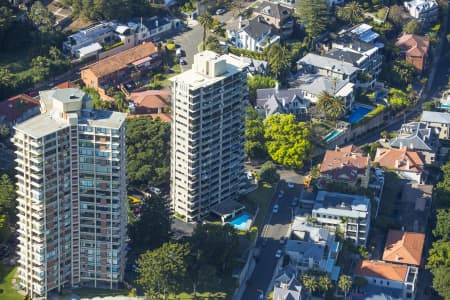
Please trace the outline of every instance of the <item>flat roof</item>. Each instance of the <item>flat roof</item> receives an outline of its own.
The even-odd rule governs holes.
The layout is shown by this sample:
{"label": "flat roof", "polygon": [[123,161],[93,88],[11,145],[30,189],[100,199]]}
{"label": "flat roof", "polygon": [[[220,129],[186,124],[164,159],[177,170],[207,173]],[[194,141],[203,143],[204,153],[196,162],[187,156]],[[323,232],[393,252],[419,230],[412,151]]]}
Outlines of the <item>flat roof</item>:
{"label": "flat roof", "polygon": [[15,128],[17,130],[25,133],[35,138],[40,138],[52,133],[56,131],[64,128],[70,126],[70,125],[62,120],[58,120],[53,118],[47,114],[41,114],[34,117],[22,123],[16,125]]}
{"label": "flat roof", "polygon": [[211,207],[210,211],[217,214],[218,215],[222,216],[226,216],[243,209],[246,207],[244,205],[236,201],[232,200],[228,200],[219,203]]}

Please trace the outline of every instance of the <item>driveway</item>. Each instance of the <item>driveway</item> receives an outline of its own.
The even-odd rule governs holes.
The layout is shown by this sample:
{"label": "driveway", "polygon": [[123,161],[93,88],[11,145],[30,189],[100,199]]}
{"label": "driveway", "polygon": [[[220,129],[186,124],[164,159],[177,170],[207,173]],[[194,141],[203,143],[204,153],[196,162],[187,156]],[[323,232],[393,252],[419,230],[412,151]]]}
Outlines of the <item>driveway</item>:
{"label": "driveway", "polygon": [[[177,36],[173,38],[174,42],[179,45],[184,50],[186,55],[184,59],[187,61],[187,65],[182,66],[182,70],[188,70],[193,62],[193,57],[198,51],[198,46],[202,43],[203,35],[203,27],[196,22],[192,22],[188,28],[188,30]],[[220,21],[226,23],[233,18],[232,14],[228,10],[228,12],[222,15],[214,15],[213,17],[218,19]],[[211,34],[208,29],[207,36]]]}
{"label": "driveway", "polygon": [[[296,183],[294,188],[288,188],[286,181],[279,184],[279,189],[284,190],[284,194],[282,198],[278,199],[278,191],[272,200],[272,205],[268,208],[270,209],[267,213],[266,220],[261,235],[256,245],[261,251],[258,257],[255,268],[247,284],[245,291],[241,299],[251,300],[259,297],[261,291],[266,292],[270,285],[280,259],[275,258],[275,252],[283,246],[279,244],[279,239],[283,236],[287,236],[293,214],[293,209],[291,206],[291,202],[294,196],[299,196],[303,185]],[[278,213],[272,213],[272,208],[274,204],[279,204],[279,209]],[[262,245],[263,238],[267,240],[266,246]]]}

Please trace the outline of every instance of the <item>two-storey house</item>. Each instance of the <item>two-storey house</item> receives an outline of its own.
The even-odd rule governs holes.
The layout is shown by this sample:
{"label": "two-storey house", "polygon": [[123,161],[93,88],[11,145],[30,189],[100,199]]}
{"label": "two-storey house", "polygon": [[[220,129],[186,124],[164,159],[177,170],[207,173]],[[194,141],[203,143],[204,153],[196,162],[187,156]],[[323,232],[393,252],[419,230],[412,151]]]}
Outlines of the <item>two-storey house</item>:
{"label": "two-storey house", "polygon": [[273,26],[282,38],[287,38],[291,36],[294,30],[295,22],[293,15],[294,10],[280,3],[271,2],[267,1],[263,1],[254,11],[254,15],[262,17],[267,23]]}

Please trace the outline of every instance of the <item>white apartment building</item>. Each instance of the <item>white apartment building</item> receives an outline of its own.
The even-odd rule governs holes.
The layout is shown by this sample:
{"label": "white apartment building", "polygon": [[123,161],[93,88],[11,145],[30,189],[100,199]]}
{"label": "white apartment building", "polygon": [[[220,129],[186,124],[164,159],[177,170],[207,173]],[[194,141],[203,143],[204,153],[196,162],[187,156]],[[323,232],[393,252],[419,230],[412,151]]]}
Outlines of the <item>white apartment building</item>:
{"label": "white apartment building", "polygon": [[246,105],[246,69],[248,65],[244,60],[235,56],[225,55],[220,56],[210,51],[204,51],[195,55],[192,69],[172,78],[172,121],[171,143],[172,147],[171,156],[171,195],[173,212],[188,222],[197,221],[209,213],[211,207],[224,201],[237,200],[245,182],[244,157],[244,112]]}
{"label": "white apartment building", "polygon": [[126,170],[125,123],[126,113],[93,110],[92,99],[83,91],[74,88],[40,91],[41,114],[15,126],[13,141],[17,148],[16,159],[18,206],[19,259],[18,278],[19,286],[33,299],[47,299],[50,291],[60,291],[65,287],[87,286],[113,288],[123,279],[126,255],[125,247],[127,218],[126,197]]}
{"label": "white apartment building", "polygon": [[317,194],[315,203],[312,212],[312,217],[314,217],[320,225],[330,228],[336,228],[337,225],[343,230],[345,239],[349,239],[353,241],[356,246],[365,245],[367,241],[370,226],[371,210],[371,202],[367,197],[363,196],[338,193],[323,191],[319,191]]}

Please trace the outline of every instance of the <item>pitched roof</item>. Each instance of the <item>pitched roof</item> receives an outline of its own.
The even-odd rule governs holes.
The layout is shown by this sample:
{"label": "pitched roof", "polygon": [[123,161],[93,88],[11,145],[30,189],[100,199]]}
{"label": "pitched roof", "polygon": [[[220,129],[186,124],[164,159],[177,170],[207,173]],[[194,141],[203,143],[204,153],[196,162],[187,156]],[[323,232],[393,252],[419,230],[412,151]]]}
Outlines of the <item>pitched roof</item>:
{"label": "pitched roof", "polygon": [[352,182],[356,180],[358,175],[364,175],[369,165],[369,157],[364,155],[364,152],[359,148],[353,145],[350,145],[345,147],[332,150],[327,150],[320,166],[320,173],[326,175],[331,176],[333,180],[340,180]]}
{"label": "pitched roof", "polygon": [[412,123],[403,124],[399,132],[398,136],[391,141],[390,146],[394,148],[401,148],[404,146],[411,150],[432,151],[432,147],[429,146],[429,142],[431,134],[431,129],[425,123],[419,122],[410,122]]}
{"label": "pitched roof", "polygon": [[351,64],[355,66],[359,65],[365,57],[365,56],[359,53],[352,51],[334,48],[327,52],[324,56],[344,61]]}
{"label": "pitched roof", "polygon": [[270,115],[278,111],[278,109],[283,109],[283,102],[285,105],[297,100],[301,105],[306,107],[309,106],[309,101],[302,98],[302,90],[298,88],[284,89],[270,88],[265,89],[258,89],[256,98],[257,106],[263,108],[267,109],[267,114]]}
{"label": "pitched roof", "polygon": [[89,66],[86,68],[91,70],[97,77],[101,77],[109,74],[124,68],[128,65],[143,58],[150,57],[158,53],[158,49],[152,42],[147,42],[119,53],[101,60],[100,61]]}
{"label": "pitched roof", "polygon": [[256,12],[257,12],[264,15],[270,16],[274,18],[282,20],[292,15],[293,11],[293,9],[287,7],[280,4],[281,3],[276,3],[265,1],[264,1],[260,3],[260,5],[256,8]]}
{"label": "pitched roof", "polygon": [[61,83],[57,85],[54,87],[52,88],[54,89],[58,89],[75,88],[79,88],[79,86],[69,81],[67,81],[62,83]]}
{"label": "pitched roof", "polygon": [[255,17],[255,18],[251,20],[247,26],[242,29],[244,31],[251,37],[255,39],[259,38],[270,30],[271,30],[271,26],[265,22],[262,18],[259,17]]}
{"label": "pitched roof", "polygon": [[310,94],[318,96],[321,93],[325,91],[334,94],[338,95],[341,91],[344,92],[343,87],[349,87],[352,91],[354,84],[344,80],[340,80],[333,82],[330,78],[317,74],[305,74],[300,76],[295,79],[295,83],[298,84],[298,89],[305,91]]}
{"label": "pitched roof", "polygon": [[300,300],[305,299],[306,295],[304,294],[304,290],[302,286],[298,281],[295,276],[293,276],[290,281],[285,284],[280,284],[280,286],[274,286],[273,300]]}
{"label": "pitched roof", "polygon": [[170,104],[168,104],[170,96],[170,91],[164,90],[151,90],[147,91],[139,92],[132,92],[128,98],[138,107],[149,108],[161,108],[166,107]]}
{"label": "pitched roof", "polygon": [[391,170],[408,171],[417,173],[421,173],[423,170],[424,163],[418,152],[413,151],[409,151],[405,146],[401,149],[392,149],[378,148],[375,157],[374,162],[379,163],[381,167],[384,167]]}
{"label": "pitched roof", "polygon": [[337,73],[346,74],[350,75],[354,73],[360,69],[351,64],[337,59],[318,55],[313,53],[309,53],[297,62],[299,64],[310,65],[319,68],[328,70]]}
{"label": "pitched roof", "polygon": [[421,233],[411,232],[405,232],[398,230],[389,230],[383,254],[383,260],[392,262],[401,263],[420,266],[424,244],[425,238],[425,234]]}
{"label": "pitched roof", "polygon": [[423,111],[422,113],[421,120],[422,122],[439,123],[446,124],[450,124],[450,113],[439,112],[429,111]]}
{"label": "pitched roof", "polygon": [[408,267],[404,265],[400,265],[396,264],[388,263],[381,261],[377,261],[363,260],[359,262],[354,271],[355,275],[380,278],[394,281],[403,282],[405,281],[406,276],[408,272]]}
{"label": "pitched roof", "polygon": [[35,107],[39,107],[40,105],[39,101],[25,94],[20,94],[7,99],[6,101],[0,102],[0,118],[4,118],[4,120],[8,122],[12,122],[19,118],[23,114],[27,111]]}
{"label": "pitched roof", "polygon": [[395,44],[397,47],[402,48],[407,48],[406,52],[407,56],[425,56],[428,51],[430,41],[428,37],[414,34],[408,34],[404,33],[398,40]]}

